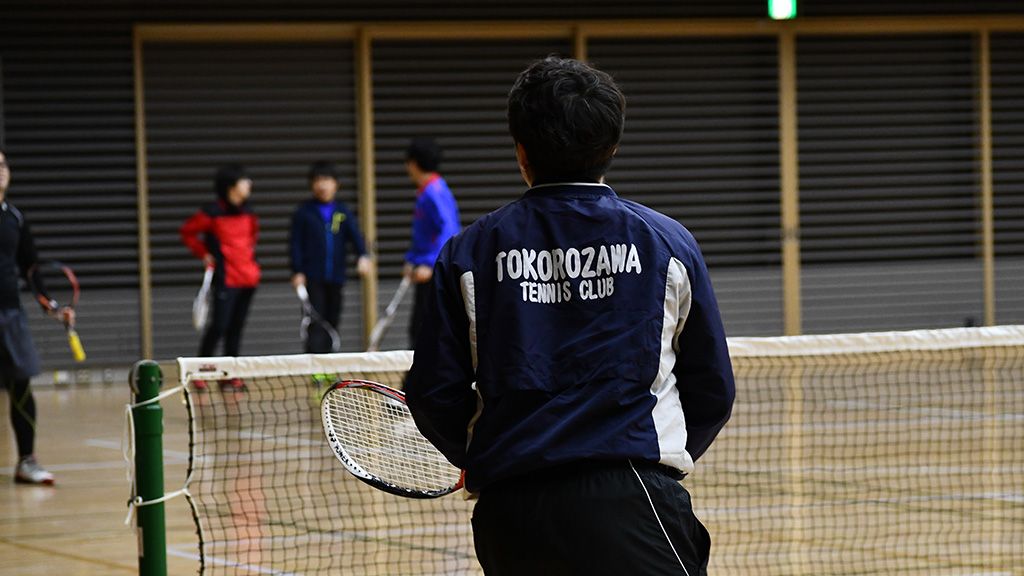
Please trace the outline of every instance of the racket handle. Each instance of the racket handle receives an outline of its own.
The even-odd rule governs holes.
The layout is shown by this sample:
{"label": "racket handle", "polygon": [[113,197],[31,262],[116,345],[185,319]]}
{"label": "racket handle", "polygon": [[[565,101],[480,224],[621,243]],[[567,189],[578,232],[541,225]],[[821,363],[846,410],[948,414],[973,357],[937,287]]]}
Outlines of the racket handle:
{"label": "racket handle", "polygon": [[69,344],[73,353],[74,357],[77,362],[85,361],[86,355],[80,339],[77,333],[74,329],[69,328],[68,335]]}
{"label": "racket handle", "polygon": [[308,301],[308,292],[306,286],[303,284],[298,284],[295,288],[297,294],[301,301]]}

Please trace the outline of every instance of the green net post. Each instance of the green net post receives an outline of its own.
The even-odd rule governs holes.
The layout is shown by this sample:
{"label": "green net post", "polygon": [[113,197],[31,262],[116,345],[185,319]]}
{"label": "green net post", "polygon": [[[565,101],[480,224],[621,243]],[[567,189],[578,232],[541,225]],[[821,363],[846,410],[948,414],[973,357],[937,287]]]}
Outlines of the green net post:
{"label": "green net post", "polygon": [[[145,403],[158,397],[162,379],[162,373],[158,364],[149,360],[142,360],[135,365],[131,384],[135,400],[132,413],[134,423],[136,500],[143,503],[155,501],[164,496],[163,450],[162,446],[163,412],[159,402]],[[167,576],[167,563],[164,502],[154,503],[137,507],[137,528],[140,576]]]}

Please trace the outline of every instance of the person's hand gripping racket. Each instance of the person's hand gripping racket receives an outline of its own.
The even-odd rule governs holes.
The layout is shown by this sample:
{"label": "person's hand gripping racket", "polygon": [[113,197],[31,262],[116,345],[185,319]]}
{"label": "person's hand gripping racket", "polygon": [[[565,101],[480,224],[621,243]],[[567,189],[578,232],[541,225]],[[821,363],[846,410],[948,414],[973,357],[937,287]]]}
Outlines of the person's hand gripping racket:
{"label": "person's hand gripping racket", "polygon": [[293,277],[292,283],[301,304],[302,316],[300,324],[300,337],[304,344],[308,342],[309,336],[309,329],[311,325],[316,325],[329,336],[331,343],[331,352],[339,352],[341,347],[341,337],[335,327],[318,314],[312,305],[305,283],[305,275],[300,273]]}
{"label": "person's hand gripping racket", "polygon": [[212,283],[215,272],[215,261],[211,255],[208,255],[203,259],[205,268],[202,284],[193,302],[192,315],[194,328],[198,331],[204,331],[209,320],[209,316],[212,305],[213,294]]}
{"label": "person's hand gripping racket", "polygon": [[70,347],[77,362],[85,361],[86,355],[79,336],[75,328],[76,315],[75,311],[80,295],[79,285],[76,277],[69,267],[55,261],[42,261],[33,266],[28,273],[29,283],[38,300],[48,315],[64,324]]}
{"label": "person's hand gripping racket", "polygon": [[87,358],[79,336],[75,328],[75,320],[76,316],[74,308],[70,306],[59,306],[54,300],[49,303],[54,307],[48,308],[48,314],[63,323],[65,327],[70,347],[77,362],[82,362]]}

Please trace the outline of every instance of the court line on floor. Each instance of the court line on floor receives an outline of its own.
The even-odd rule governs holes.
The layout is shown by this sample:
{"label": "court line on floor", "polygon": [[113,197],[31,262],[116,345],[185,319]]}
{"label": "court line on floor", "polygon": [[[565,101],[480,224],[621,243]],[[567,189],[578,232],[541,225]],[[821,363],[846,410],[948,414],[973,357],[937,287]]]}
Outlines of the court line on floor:
{"label": "court line on floor", "polygon": [[[230,567],[241,568],[249,572],[264,574],[275,576],[304,576],[303,574],[272,569],[268,569],[246,563],[234,562],[213,557],[207,556],[206,561],[207,563]],[[180,558],[194,560],[198,563],[200,559],[198,554],[180,551],[168,545],[167,551],[168,555]]]}

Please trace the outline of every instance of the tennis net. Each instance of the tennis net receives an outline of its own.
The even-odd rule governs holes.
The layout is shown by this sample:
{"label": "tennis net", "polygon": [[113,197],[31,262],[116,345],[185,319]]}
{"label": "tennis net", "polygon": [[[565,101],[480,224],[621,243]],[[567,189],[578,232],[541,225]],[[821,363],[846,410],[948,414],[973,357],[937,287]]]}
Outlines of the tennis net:
{"label": "tennis net", "polygon": [[[729,340],[738,386],[732,419],[684,483],[693,495],[695,509],[713,536],[709,573],[737,575],[901,574],[908,575],[1024,574],[1024,326],[997,327]],[[351,477],[335,460],[323,439],[315,395],[318,383],[342,377],[372,380],[398,387],[412,359],[409,351],[371,353],[178,360],[192,426],[190,491],[197,502],[202,574],[481,574],[473,552],[470,522],[471,504],[458,494],[433,500],[406,499],[380,492]],[[247,389],[198,392],[193,381],[243,379]]]}

